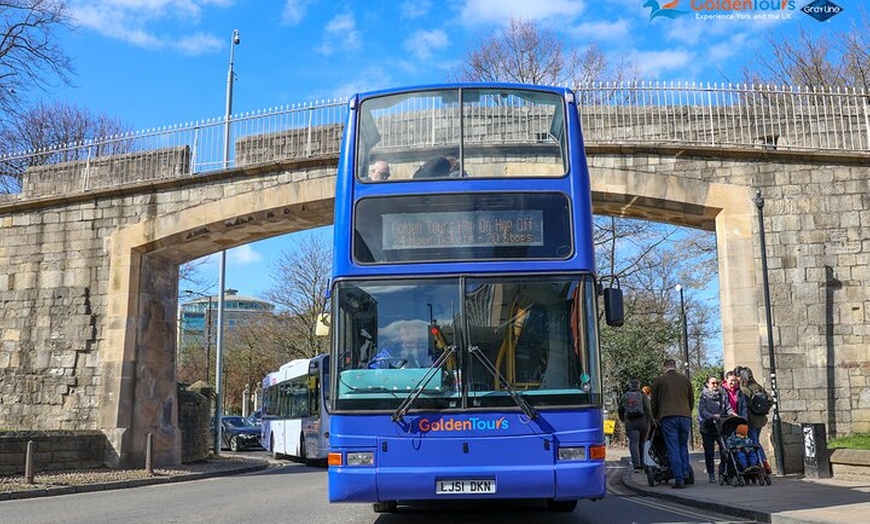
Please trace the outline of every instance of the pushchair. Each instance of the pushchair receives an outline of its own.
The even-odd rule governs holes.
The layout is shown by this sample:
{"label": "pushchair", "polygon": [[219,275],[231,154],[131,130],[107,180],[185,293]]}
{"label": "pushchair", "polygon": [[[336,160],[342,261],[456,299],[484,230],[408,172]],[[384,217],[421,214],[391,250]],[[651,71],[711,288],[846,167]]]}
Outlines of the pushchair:
{"label": "pushchair", "polygon": [[[644,468],[649,486],[652,487],[659,483],[665,483],[674,478],[669,462],[663,432],[660,425],[654,425],[650,431],[647,441],[644,444],[643,456],[644,464]],[[687,484],[694,484],[694,472],[690,469],[688,477],[685,479]]]}
{"label": "pushchair", "polygon": [[[739,425],[743,424],[748,425],[748,421],[744,417],[732,416],[719,419],[716,425],[717,429],[717,437],[721,452],[721,458],[718,470],[718,481],[720,485],[729,484],[735,487],[751,484],[765,485],[771,485],[771,477],[762,465],[759,454],[760,446],[755,445],[749,446],[742,446],[736,449],[727,446],[727,439],[735,433]],[[754,463],[750,461],[746,466],[741,466],[741,460],[737,457],[738,453],[743,453],[745,458],[751,454],[755,455]]]}

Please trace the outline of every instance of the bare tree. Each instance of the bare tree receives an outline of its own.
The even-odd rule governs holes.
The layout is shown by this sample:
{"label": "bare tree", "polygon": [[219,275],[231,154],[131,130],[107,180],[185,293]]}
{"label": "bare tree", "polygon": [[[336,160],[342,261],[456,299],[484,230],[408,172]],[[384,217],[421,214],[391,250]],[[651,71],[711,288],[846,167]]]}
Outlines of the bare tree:
{"label": "bare tree", "polygon": [[466,51],[461,69],[453,80],[492,82],[514,82],[532,84],[563,85],[574,87],[588,83],[606,80],[621,80],[627,75],[633,75],[635,70],[627,61],[618,61],[614,69],[610,60],[596,44],[592,44],[582,52],[575,50],[566,51],[563,43],[553,31],[538,26],[536,22],[513,18],[500,34],[482,42],[476,48]]}
{"label": "bare tree", "polygon": [[229,412],[238,413],[242,411],[242,400],[245,394],[250,395],[259,390],[262,380],[267,373],[278,370],[280,366],[292,359],[287,353],[287,349],[282,342],[283,337],[280,333],[284,330],[279,318],[270,312],[265,312],[239,321],[227,334],[227,342],[225,356],[225,365],[226,406]]}
{"label": "bare tree", "polygon": [[460,77],[465,80],[491,82],[508,81],[531,84],[564,84],[566,79],[563,74],[566,64],[562,43],[551,30],[539,28],[534,22],[512,18],[500,35],[483,42],[478,49],[469,51],[466,55]]}
{"label": "bare tree", "polygon": [[68,84],[73,70],[70,58],[57,46],[55,32],[60,29],[67,29],[70,25],[70,17],[64,2],[57,0],[0,0],[0,115],[0,119],[6,119],[18,113],[25,95],[32,88],[44,88],[50,85],[54,77]]}
{"label": "bare tree", "polygon": [[283,251],[279,260],[273,268],[273,288],[266,293],[267,299],[274,303],[282,312],[280,319],[285,329],[287,346],[296,357],[310,357],[328,349],[328,340],[315,336],[315,327],[318,314],[322,312],[326,302],[326,293],[331,271],[332,256],[330,247],[324,238],[316,235],[310,235],[303,241],[295,241],[292,249]]}
{"label": "bare tree", "polygon": [[[679,302],[674,288],[678,283],[687,289],[703,289],[716,273],[715,236],[706,232],[690,230],[643,220],[598,216],[595,220],[596,256],[602,278],[617,277],[626,295],[626,325],[619,329],[603,328],[601,336],[603,352],[602,359],[605,381],[609,388],[621,388],[630,377],[648,381],[658,374],[663,355],[682,357],[679,344],[681,334]],[[716,333],[714,312],[689,296],[691,340],[691,364],[696,370],[707,361]]]}
{"label": "bare tree", "polygon": [[0,194],[19,191],[22,177],[27,168],[39,165],[80,160],[127,152],[130,148],[129,140],[97,141],[102,138],[120,134],[127,130],[121,122],[104,114],[93,114],[72,104],[58,101],[53,103],[39,102],[32,108],[23,112],[14,124],[10,124],[0,130],[0,151],[9,155],[0,164]]}
{"label": "bare tree", "polygon": [[814,34],[801,27],[793,38],[783,39],[781,35],[767,34],[762,45],[764,50],[755,54],[751,64],[744,68],[744,81],[751,84],[763,84],[805,86],[846,87],[870,91],[870,20],[866,13],[861,13],[860,20],[853,22],[849,29],[844,31],[820,31]]}

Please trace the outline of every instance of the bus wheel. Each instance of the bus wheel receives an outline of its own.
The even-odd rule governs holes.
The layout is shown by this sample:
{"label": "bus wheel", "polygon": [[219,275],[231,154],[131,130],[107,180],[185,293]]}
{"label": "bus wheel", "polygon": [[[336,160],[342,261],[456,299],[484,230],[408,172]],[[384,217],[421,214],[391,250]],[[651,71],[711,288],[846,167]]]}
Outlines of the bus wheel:
{"label": "bus wheel", "polygon": [[373,503],[373,511],[376,513],[394,513],[397,509],[397,501],[385,501]]}
{"label": "bus wheel", "polygon": [[563,512],[573,512],[576,508],[578,501],[576,500],[561,500],[547,499],[547,505],[551,510]]}

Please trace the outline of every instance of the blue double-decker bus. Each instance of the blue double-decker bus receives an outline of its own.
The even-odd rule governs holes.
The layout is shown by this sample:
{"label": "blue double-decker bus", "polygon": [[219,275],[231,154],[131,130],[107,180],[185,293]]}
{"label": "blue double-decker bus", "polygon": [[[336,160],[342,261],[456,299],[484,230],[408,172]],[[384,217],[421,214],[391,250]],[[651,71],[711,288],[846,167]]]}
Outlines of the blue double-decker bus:
{"label": "blue double-decker bus", "polygon": [[329,495],[330,502],[372,502],[376,512],[391,512],[402,502],[439,499],[544,499],[555,509],[573,511],[579,499],[598,499],[605,495],[605,456],[598,329],[598,297],[603,294],[609,323],[621,324],[622,301],[618,290],[604,290],[595,273],[590,185],[574,93],[567,89],[501,84],[453,84],[359,94],[351,98],[336,182],[334,268],[330,303],[331,369]]}

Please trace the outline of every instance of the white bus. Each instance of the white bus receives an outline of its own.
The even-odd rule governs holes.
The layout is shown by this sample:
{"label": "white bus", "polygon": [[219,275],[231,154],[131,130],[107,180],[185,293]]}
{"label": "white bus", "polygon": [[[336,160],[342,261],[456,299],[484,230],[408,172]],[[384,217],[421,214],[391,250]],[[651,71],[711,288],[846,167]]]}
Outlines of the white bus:
{"label": "white bus", "polygon": [[310,359],[297,359],[281,366],[279,370],[268,374],[263,381],[263,401],[261,435],[261,443],[276,459],[287,456],[303,460],[307,465],[325,461],[329,448],[329,416],[326,409],[328,401],[329,368],[328,355],[322,354]]}

